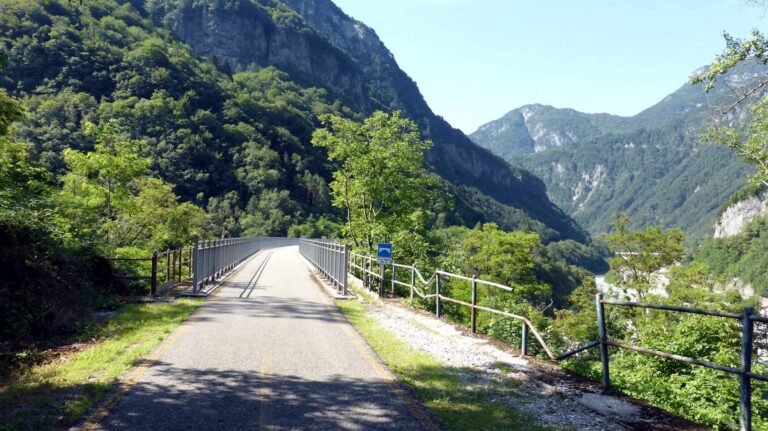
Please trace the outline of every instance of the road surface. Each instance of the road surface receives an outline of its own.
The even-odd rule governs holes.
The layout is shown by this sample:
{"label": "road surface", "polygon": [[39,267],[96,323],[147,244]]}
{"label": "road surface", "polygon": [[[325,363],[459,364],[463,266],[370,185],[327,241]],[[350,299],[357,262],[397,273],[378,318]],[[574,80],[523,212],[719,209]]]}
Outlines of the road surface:
{"label": "road surface", "polygon": [[397,385],[362,339],[343,318],[316,282],[294,246],[265,250],[242,266],[194,316],[166,339],[145,364],[134,371],[133,382],[124,385],[121,393],[85,427],[101,430],[409,430],[434,429],[421,411]]}

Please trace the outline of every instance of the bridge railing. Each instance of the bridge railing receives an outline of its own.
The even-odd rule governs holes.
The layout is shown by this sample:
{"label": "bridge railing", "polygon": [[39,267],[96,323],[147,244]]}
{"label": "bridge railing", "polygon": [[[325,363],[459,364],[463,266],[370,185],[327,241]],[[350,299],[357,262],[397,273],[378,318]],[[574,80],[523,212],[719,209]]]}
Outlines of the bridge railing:
{"label": "bridge railing", "polygon": [[308,239],[301,239],[299,242],[299,248],[300,254],[306,258],[329,282],[336,286],[340,293],[344,295],[348,295],[348,261],[349,249],[347,245],[330,240]]}
{"label": "bridge railing", "polygon": [[292,238],[270,237],[250,237],[248,238],[229,238],[214,240],[206,240],[196,241],[192,251],[193,271],[193,282],[192,287],[193,293],[198,293],[205,285],[214,281],[233,269],[239,264],[260,250],[275,247],[297,245],[298,239]]}
{"label": "bridge railing", "polygon": [[[379,296],[383,297],[386,283],[386,270],[389,266],[391,290],[393,296],[396,291],[395,286],[401,286],[407,288],[411,299],[415,295],[423,299],[435,299],[435,314],[439,318],[441,314],[441,301],[469,308],[470,312],[471,329],[473,333],[477,333],[477,314],[481,311],[501,316],[521,322],[521,352],[526,355],[528,351],[528,333],[531,332],[542,349],[553,361],[556,357],[540,333],[529,319],[523,316],[484,306],[478,304],[478,286],[485,286],[509,292],[514,291],[513,287],[508,286],[479,278],[475,276],[469,277],[436,269],[426,279],[415,265],[406,265],[395,263],[388,265],[380,265],[376,263],[376,259],[362,254],[350,253],[350,260],[349,267],[353,274],[359,274],[364,286],[370,289],[378,288]],[[466,281],[471,283],[471,302],[462,301],[447,295],[441,289],[441,284],[453,279]],[[404,270],[409,274],[405,277],[398,277],[398,270],[402,276]],[[426,293],[433,289],[435,293]]]}
{"label": "bridge railing", "polygon": [[[528,318],[478,304],[478,286],[482,285],[509,292],[515,292],[513,287],[481,279],[475,276],[469,277],[436,269],[426,279],[415,265],[406,265],[395,263],[388,265],[378,265],[375,258],[357,253],[350,253],[350,270],[354,275],[358,275],[367,289],[377,289],[382,298],[386,284],[385,277],[389,269],[392,296],[396,294],[396,286],[407,287],[410,298],[433,299],[437,318],[441,316],[441,302],[456,304],[470,309],[470,325],[473,333],[477,332],[477,312],[481,311],[521,321],[521,352],[527,355],[528,331],[532,333],[543,350],[551,360],[560,361],[594,348],[599,350],[602,368],[602,383],[605,390],[610,389],[609,358],[608,348],[624,349],[716,370],[738,376],[740,381],[740,431],[752,431],[752,380],[768,382],[768,375],[753,372],[752,365],[756,344],[754,340],[754,322],[768,323],[768,317],[756,315],[753,309],[748,307],[739,313],[705,310],[686,307],[608,300],[600,293],[596,297],[598,339],[562,354],[556,356]],[[741,321],[741,367],[727,366],[704,360],[638,346],[611,339],[608,334],[605,309],[606,305],[661,310],[678,313],[697,314]],[[471,283],[471,296],[470,303],[445,295],[445,283],[452,279]]]}

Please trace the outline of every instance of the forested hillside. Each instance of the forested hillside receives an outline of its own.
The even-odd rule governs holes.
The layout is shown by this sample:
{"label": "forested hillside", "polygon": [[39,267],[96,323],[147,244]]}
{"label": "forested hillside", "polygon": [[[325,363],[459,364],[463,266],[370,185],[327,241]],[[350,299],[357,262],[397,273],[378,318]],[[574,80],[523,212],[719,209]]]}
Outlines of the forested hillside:
{"label": "forested hillside", "polygon": [[[447,222],[472,225],[479,221],[495,221],[505,228],[535,228],[547,241],[568,238],[587,243],[587,235],[546,197],[542,181],[525,171],[508,167],[504,162],[477,146],[430,111],[414,84],[399,68],[373,32],[365,27],[366,39],[350,33],[325,34],[284,3],[273,1],[218,1],[86,2],[82,6],[63,2],[3,1],[0,43],[11,59],[0,77],[0,84],[29,106],[29,120],[17,130],[20,138],[34,143],[36,156],[54,172],[61,173],[63,148],[90,149],[94,142],[82,133],[82,121],[101,123],[116,120],[126,137],[143,140],[154,171],[175,186],[180,198],[208,209],[216,226],[225,226],[225,234],[286,234],[293,225],[296,232],[307,221],[314,223],[320,216],[335,217],[326,195],[330,168],[322,151],[309,145],[310,134],[319,124],[317,116],[332,112],[359,119],[377,109],[403,109],[436,143],[426,160],[448,182],[444,185],[456,196],[454,209],[440,217]],[[329,2],[297,2],[289,5],[312,17],[327,9],[347,26],[354,22]]]}
{"label": "forested hillside", "polygon": [[[654,224],[680,227],[696,240],[710,234],[716,211],[732,194],[744,186],[749,170],[743,162],[726,148],[701,141],[699,136],[704,132],[713,112],[737,98],[734,88],[747,87],[768,73],[765,66],[753,61],[741,64],[718,81],[729,84],[716,86],[713,91],[705,92],[703,87],[686,84],[655,105],[632,117],[621,117],[604,114],[586,114],[571,110],[538,105],[525,106],[479,128],[471,137],[474,141],[510,161],[531,170],[545,181],[551,199],[592,233],[603,232],[609,230],[611,214],[618,211],[631,215],[633,226],[638,227]],[[728,121],[744,120],[746,113],[742,108],[729,115]]]}

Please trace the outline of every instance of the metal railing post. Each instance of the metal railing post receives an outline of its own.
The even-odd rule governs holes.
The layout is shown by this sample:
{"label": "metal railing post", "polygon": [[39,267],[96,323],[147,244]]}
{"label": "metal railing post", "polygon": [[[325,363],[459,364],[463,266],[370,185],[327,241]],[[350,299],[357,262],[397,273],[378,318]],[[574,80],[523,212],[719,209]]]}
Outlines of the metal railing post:
{"label": "metal railing post", "polygon": [[156,295],[157,291],[157,252],[153,252],[152,256],[151,265],[151,286],[150,292],[152,296]]}
{"label": "metal railing post", "polygon": [[349,261],[349,249],[348,245],[344,244],[343,246],[344,258],[344,262],[343,285],[343,293],[346,297],[349,294],[348,289],[348,283]]}
{"label": "metal railing post", "polygon": [[170,251],[166,249],[165,255],[166,253],[166,258],[165,277],[165,281],[166,283],[170,280],[169,275],[170,277],[169,271],[170,273],[169,268],[171,263],[170,258]]}
{"label": "metal railing post", "polygon": [[606,322],[605,321],[605,308],[602,302],[604,296],[603,293],[597,293],[596,298],[597,316],[598,324],[600,353],[602,369],[602,385],[604,390],[610,390],[609,358]]}
{"label": "metal railing post", "polygon": [[436,294],[435,298],[436,302],[436,317],[439,318],[440,316],[440,274],[436,272],[436,286],[435,290]]}
{"label": "metal railing post", "polygon": [[392,297],[396,296],[395,288],[396,276],[396,269],[394,265],[394,261],[393,261],[390,267],[391,271],[391,291]]}
{"label": "metal railing post", "polygon": [[521,336],[521,352],[523,356],[527,356],[528,354],[528,328],[527,324],[524,322],[522,323]]}
{"label": "metal railing post", "polygon": [[180,248],[177,250],[178,254],[178,258],[177,256],[178,262],[178,268],[177,275],[178,281],[180,284],[182,280],[183,262],[183,248]]}
{"label": "metal railing post", "polygon": [[[200,241],[196,240],[194,245],[191,251],[191,255],[190,270],[192,274],[193,280],[193,293],[198,293],[198,286],[200,282],[200,271],[199,246]],[[194,265],[194,268],[191,266]]]}
{"label": "metal railing post", "polygon": [[412,264],[411,269],[411,274],[410,293],[410,299],[412,302],[413,298],[415,285],[415,273],[416,269],[415,268],[415,264]]}
{"label": "metal railing post", "polygon": [[752,402],[751,398],[752,394],[751,381],[749,374],[751,372],[752,362],[753,338],[753,322],[751,318],[755,310],[751,307],[746,307],[743,312],[742,327],[742,343],[740,379],[740,431],[752,431]]}
{"label": "metal railing post", "polygon": [[477,303],[477,276],[476,274],[472,276],[471,293],[471,305],[472,303],[471,312],[471,329],[472,333],[477,333],[477,311],[476,307]]}

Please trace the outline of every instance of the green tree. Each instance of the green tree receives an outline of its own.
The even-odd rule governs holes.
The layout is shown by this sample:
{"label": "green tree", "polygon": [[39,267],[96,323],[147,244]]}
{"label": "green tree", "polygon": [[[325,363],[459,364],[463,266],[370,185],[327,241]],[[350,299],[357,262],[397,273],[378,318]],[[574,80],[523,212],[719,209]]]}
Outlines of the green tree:
{"label": "green tree", "polygon": [[426,245],[426,225],[433,215],[432,210],[441,198],[438,180],[424,169],[424,153],[433,145],[428,141],[423,141],[415,123],[396,112],[390,115],[382,112],[376,112],[360,124],[333,114],[321,117],[325,127],[315,131],[312,138],[313,145],[327,149],[329,160],[339,162],[330,185],[333,204],[345,211],[346,221],[343,232],[357,247],[372,251],[377,241],[390,240],[401,243],[401,247],[394,249],[397,254],[408,244]]}
{"label": "green tree", "polygon": [[[737,89],[735,100],[715,111],[714,120],[703,137],[705,140],[718,143],[731,149],[748,163],[755,167],[755,171],[751,178],[752,185],[768,186],[768,146],[765,138],[768,133],[768,99],[762,96],[768,82],[768,78],[762,78],[754,82],[750,82],[748,87]],[[724,32],[726,46],[724,50],[715,60],[708,70],[691,78],[692,84],[704,84],[706,92],[710,90],[718,83],[718,78],[741,63],[748,61],[757,61],[763,64],[768,63],[768,39],[759,30],[753,30],[752,37],[747,39],[740,39]],[[760,98],[757,102],[748,106],[748,110],[751,115],[751,121],[744,127],[740,125],[732,126],[733,120],[738,120],[735,111],[756,97]],[[728,125],[722,125],[723,120],[728,120]]]}
{"label": "green tree", "polygon": [[614,217],[613,225],[614,230],[604,238],[614,255],[609,262],[616,283],[626,289],[636,290],[639,298],[644,298],[647,292],[654,285],[654,276],[658,271],[679,261],[684,255],[683,243],[685,236],[683,232],[678,229],[671,229],[665,230],[657,226],[650,226],[643,230],[630,230],[630,218],[625,214],[616,213]]}
{"label": "green tree", "polygon": [[183,245],[201,236],[208,219],[202,209],[187,203],[179,205],[172,185],[151,176],[149,171],[150,159],[140,155],[141,142],[119,139],[119,129],[113,124],[98,127],[90,123],[85,126],[89,134],[96,136],[95,150],[87,153],[66,149],[63,156],[69,172],[62,179],[63,187],[58,196],[59,212],[59,224],[65,228],[73,241],[86,240],[95,246],[103,253],[109,255],[123,248],[157,249]]}

